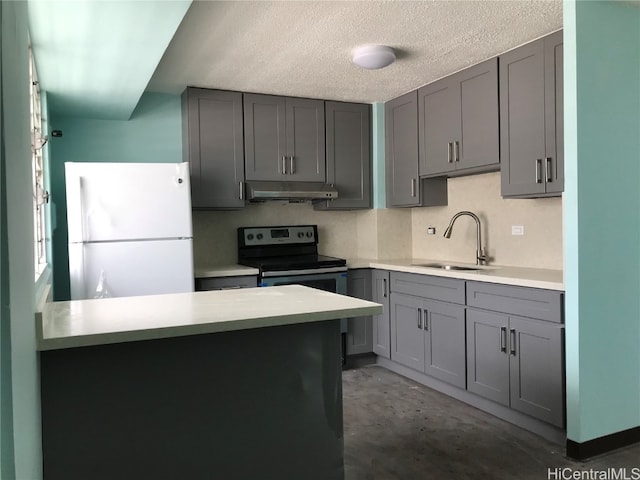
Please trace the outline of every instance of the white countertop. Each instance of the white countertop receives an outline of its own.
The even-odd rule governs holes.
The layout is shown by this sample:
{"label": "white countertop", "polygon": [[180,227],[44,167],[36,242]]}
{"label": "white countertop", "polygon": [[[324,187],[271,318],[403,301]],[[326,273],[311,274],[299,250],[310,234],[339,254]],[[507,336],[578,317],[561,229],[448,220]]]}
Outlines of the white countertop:
{"label": "white countertop", "polygon": [[259,275],[259,270],[255,268],[235,264],[233,265],[207,266],[197,267],[195,269],[195,277],[199,278],[226,277]]}
{"label": "white countertop", "polygon": [[382,308],[380,304],[297,285],[172,294],[47,303],[42,313],[36,315],[39,351],[200,334],[311,322],[349,317],[363,316],[382,313]]}
{"label": "white countertop", "polygon": [[367,259],[353,259],[348,261],[349,269],[362,268],[372,268],[411,273],[424,274],[452,278],[527,287],[564,291],[563,270],[540,269],[492,265],[480,267],[480,270],[455,271],[419,266],[420,264],[435,263],[447,263],[453,265],[476,266],[457,262],[445,262],[441,260],[414,259],[375,260]]}

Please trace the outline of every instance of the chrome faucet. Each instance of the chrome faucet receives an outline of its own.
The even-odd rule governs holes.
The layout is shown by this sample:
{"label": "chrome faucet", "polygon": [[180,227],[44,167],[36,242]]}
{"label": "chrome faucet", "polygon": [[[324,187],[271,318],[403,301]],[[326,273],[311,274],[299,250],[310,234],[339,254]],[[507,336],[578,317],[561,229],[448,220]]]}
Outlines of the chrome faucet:
{"label": "chrome faucet", "polygon": [[451,236],[453,226],[458,217],[463,216],[470,216],[475,220],[477,229],[477,236],[476,259],[476,265],[482,265],[486,264],[489,259],[484,250],[482,246],[481,237],[481,225],[479,217],[473,213],[469,211],[462,211],[455,214],[452,218],[449,224],[444,233],[444,238],[450,238]]}

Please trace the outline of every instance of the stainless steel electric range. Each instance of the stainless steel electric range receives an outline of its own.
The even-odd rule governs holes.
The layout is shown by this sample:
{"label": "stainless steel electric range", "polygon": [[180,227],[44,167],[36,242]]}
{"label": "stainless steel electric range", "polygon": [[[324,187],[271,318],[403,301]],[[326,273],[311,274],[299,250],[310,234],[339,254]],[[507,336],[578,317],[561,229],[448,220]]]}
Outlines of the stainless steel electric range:
{"label": "stainless steel electric range", "polygon": [[[347,295],[347,268],[345,259],[321,255],[318,254],[318,225],[296,225],[289,226],[242,227],[238,229],[238,263],[259,269],[258,285],[264,287],[277,285],[298,284],[336,293]],[[341,322],[341,329],[343,340],[343,362],[345,357],[347,322],[345,318]]]}

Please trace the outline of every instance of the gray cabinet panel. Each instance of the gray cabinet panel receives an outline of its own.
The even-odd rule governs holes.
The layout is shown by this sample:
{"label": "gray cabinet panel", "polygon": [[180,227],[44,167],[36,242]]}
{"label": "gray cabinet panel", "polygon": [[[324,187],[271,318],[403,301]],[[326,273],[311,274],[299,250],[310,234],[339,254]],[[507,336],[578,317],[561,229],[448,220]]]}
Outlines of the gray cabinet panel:
{"label": "gray cabinet panel", "polygon": [[383,313],[373,316],[373,350],[376,354],[387,358],[391,358],[391,339],[389,289],[389,272],[381,270],[372,270],[372,295],[371,300],[375,302],[383,305]]}
{"label": "gray cabinet panel", "polygon": [[189,162],[191,175],[192,207],[196,209],[220,208],[222,209],[244,207],[242,192],[244,177],[244,162],[242,104],[242,93],[234,92],[189,88],[182,94],[183,126],[183,139],[184,161]]}
{"label": "gray cabinet panel", "polygon": [[413,91],[386,103],[385,108],[386,153],[388,206],[420,206],[420,200],[418,166],[418,131],[417,92]]}
{"label": "gray cabinet panel", "polygon": [[523,287],[511,286],[468,281],[466,285],[467,291],[467,305],[480,308],[559,323],[563,323],[563,292]]}
{"label": "gray cabinet panel", "polygon": [[286,180],[299,181],[311,181],[324,182],[326,177],[325,164],[325,129],[324,102],[320,100],[287,97],[285,101],[286,113],[287,154],[289,158],[286,166],[289,178]]}
{"label": "gray cabinet panel", "polygon": [[504,405],[509,405],[509,359],[507,355],[508,343],[508,334],[509,320],[508,316],[471,309],[467,309],[466,315],[467,357],[467,390],[474,393]]}
{"label": "gray cabinet panel", "polygon": [[221,290],[229,289],[246,288],[257,287],[257,276],[251,276],[216,277],[206,278],[197,278],[195,282],[195,290],[198,291]]}
{"label": "gray cabinet panel", "polygon": [[[360,354],[372,352],[373,343],[372,320],[372,316],[365,316],[363,317],[349,318],[347,324],[347,338],[346,351],[347,355]],[[371,285],[371,271],[367,269],[348,270],[347,283],[347,295],[366,300],[371,300],[372,296]]]}
{"label": "gray cabinet panel", "polygon": [[531,197],[556,195],[563,191],[564,166],[563,155],[562,58],[562,32],[558,32],[525,45],[500,56],[499,82],[500,86],[500,140],[502,160],[502,196]]}
{"label": "gray cabinet panel", "polygon": [[424,301],[423,328],[425,335],[425,373],[449,383],[464,389],[466,385],[465,316],[465,310],[463,306],[431,301]]}
{"label": "gray cabinet panel", "polygon": [[285,180],[283,158],[286,154],[285,98],[281,97],[255,94],[244,94],[244,101],[245,166],[246,180],[281,181]]}
{"label": "gray cabinet panel", "polygon": [[511,407],[517,410],[558,426],[563,427],[564,412],[563,353],[562,343],[564,330],[562,326],[546,324],[535,321],[510,317],[510,333],[511,341],[515,341],[515,345],[510,345],[510,365]]}
{"label": "gray cabinet panel", "polygon": [[438,81],[420,88],[418,92],[419,114],[419,137],[420,175],[456,175],[499,169],[499,130],[497,58],[493,58]]}
{"label": "gray cabinet panel", "polygon": [[463,280],[417,274],[397,272],[391,272],[391,291],[411,295],[448,302],[461,304],[465,304],[465,281]]}
{"label": "gray cabinet panel", "polygon": [[422,329],[422,319],[423,299],[416,297],[395,293],[391,293],[390,297],[391,339],[391,359],[399,363],[420,371],[424,371],[425,354],[424,335]]}
{"label": "gray cabinet panel", "polygon": [[313,207],[319,209],[348,209],[371,208],[371,105],[363,104],[325,101],[326,138],[327,183],[335,185],[339,195],[336,200],[323,202]]}

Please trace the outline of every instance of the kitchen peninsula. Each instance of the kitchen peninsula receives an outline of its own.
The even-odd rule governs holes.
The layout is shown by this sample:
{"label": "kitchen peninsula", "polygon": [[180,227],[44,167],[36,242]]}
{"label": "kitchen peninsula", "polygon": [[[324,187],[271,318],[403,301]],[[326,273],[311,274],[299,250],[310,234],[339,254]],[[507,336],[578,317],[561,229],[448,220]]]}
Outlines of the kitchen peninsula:
{"label": "kitchen peninsula", "polygon": [[379,304],[296,285],[274,287],[49,303],[37,320],[41,370],[44,475],[48,479],[134,479],[217,478],[344,479],[340,342],[339,318],[378,314],[383,310]]}

